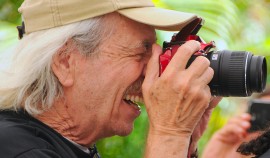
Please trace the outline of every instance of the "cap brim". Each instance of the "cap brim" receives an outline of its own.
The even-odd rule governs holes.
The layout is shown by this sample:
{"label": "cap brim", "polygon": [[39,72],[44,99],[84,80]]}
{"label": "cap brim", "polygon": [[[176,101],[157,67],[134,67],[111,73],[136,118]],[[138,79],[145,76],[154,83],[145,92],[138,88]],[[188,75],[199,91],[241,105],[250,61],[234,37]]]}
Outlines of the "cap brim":
{"label": "cap brim", "polygon": [[170,31],[178,31],[180,30],[189,23],[198,17],[198,16],[194,14],[165,9],[153,7],[144,7],[142,8],[131,8],[118,10],[119,13],[135,21],[152,26],[157,29],[161,30]]}

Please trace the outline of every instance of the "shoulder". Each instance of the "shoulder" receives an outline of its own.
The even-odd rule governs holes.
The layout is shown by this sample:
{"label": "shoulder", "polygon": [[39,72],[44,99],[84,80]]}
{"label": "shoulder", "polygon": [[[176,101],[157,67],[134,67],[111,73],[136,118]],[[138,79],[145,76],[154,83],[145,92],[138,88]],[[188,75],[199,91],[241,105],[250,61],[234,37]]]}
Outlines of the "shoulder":
{"label": "shoulder", "polygon": [[35,129],[28,124],[27,121],[12,113],[4,113],[4,115],[1,111],[0,116],[0,141],[9,144],[9,143],[13,143],[13,140],[17,142],[18,143],[20,143],[20,140],[26,140],[34,136],[35,130]]}
{"label": "shoulder", "polygon": [[4,157],[6,158],[11,157],[15,157],[23,153],[27,154],[26,153],[34,151],[34,149],[48,149],[48,144],[36,136],[36,131],[35,127],[31,126],[27,121],[21,117],[21,118],[15,114],[9,114],[5,113],[5,114],[1,113],[0,116],[0,141],[2,145],[1,144],[0,151],[0,157]]}
{"label": "shoulder", "polygon": [[55,152],[51,150],[45,149],[32,149],[30,150],[29,150],[16,156],[16,158],[60,158],[62,157]]}
{"label": "shoulder", "polygon": [[0,145],[0,158],[27,158],[31,157],[36,158],[46,158],[46,156],[56,158],[61,157],[56,155],[60,155],[64,158],[70,158],[79,157],[77,155],[85,155],[80,157],[86,157],[84,152],[79,149],[55,131],[41,122],[32,117],[28,115],[23,113],[7,112],[0,112],[0,142],[4,145]]}

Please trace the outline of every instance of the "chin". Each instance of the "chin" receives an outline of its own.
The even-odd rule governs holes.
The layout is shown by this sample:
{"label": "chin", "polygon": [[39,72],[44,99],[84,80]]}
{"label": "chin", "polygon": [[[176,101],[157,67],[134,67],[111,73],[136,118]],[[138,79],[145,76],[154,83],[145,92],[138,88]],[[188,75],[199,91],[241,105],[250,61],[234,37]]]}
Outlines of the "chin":
{"label": "chin", "polygon": [[128,136],[132,132],[134,127],[133,124],[131,125],[122,125],[114,128],[117,128],[113,131],[115,131],[115,135],[122,136]]}

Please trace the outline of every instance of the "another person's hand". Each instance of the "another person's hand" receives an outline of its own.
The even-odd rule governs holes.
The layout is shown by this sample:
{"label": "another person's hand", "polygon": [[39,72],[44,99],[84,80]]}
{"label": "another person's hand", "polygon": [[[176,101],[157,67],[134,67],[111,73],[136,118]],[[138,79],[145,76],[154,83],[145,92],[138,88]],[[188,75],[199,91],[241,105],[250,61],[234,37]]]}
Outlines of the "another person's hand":
{"label": "another person's hand", "polygon": [[242,114],[242,115],[232,118],[225,126],[215,133],[206,146],[203,152],[202,158],[218,158],[216,157],[223,158],[238,158],[245,157],[236,151],[240,144],[244,141],[253,137],[257,135],[258,134],[248,133],[248,129],[249,129],[251,125],[250,124],[251,117],[252,116],[247,113]]}

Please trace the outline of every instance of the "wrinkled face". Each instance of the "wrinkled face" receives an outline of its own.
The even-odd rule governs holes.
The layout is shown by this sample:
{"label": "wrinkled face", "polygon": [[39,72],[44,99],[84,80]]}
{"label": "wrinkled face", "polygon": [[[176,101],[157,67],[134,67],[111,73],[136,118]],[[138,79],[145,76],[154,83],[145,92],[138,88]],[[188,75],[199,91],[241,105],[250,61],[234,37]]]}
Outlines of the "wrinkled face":
{"label": "wrinkled face", "polygon": [[75,81],[76,90],[73,94],[73,102],[81,109],[74,109],[80,116],[77,121],[82,125],[87,126],[90,132],[92,130],[102,132],[104,136],[119,135],[127,135],[132,131],[134,121],[140,114],[140,109],[134,104],[127,100],[138,101],[142,100],[141,86],[144,78],[144,72],[147,63],[151,55],[152,44],[156,42],[156,37],[154,29],[149,26],[135,22],[117,14],[113,14],[108,17],[113,19],[112,24],[108,27],[114,27],[113,31],[109,38],[104,41],[101,46],[98,53],[87,58],[83,58],[77,65]]}

